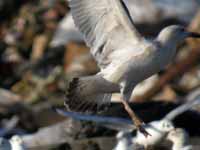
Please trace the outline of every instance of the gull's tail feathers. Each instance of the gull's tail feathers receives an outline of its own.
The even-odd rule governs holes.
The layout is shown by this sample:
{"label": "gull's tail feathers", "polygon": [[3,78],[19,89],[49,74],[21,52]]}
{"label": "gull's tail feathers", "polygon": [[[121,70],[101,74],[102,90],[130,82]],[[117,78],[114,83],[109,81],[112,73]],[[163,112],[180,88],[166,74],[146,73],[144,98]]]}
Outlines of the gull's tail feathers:
{"label": "gull's tail feathers", "polygon": [[87,113],[91,114],[92,113],[96,113],[105,110],[110,103],[112,94],[114,92],[118,92],[119,90],[119,86],[112,83],[111,83],[103,78],[99,75],[93,75],[95,76],[91,76],[79,78],[74,78],[70,83],[68,91],[66,97],[65,105],[68,111]]}

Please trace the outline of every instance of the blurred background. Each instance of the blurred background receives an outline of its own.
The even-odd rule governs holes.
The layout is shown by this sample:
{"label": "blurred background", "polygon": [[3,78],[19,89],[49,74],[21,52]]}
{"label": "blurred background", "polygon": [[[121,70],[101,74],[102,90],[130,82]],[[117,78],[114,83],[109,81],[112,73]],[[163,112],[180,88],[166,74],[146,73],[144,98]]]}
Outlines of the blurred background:
{"label": "blurred background", "polygon": [[[62,149],[91,150],[101,149],[108,150],[114,147],[115,143],[115,131],[102,127],[97,126],[92,123],[75,121],[69,118],[65,118],[57,114],[53,111],[52,107],[57,107],[64,108],[63,104],[65,99],[65,95],[69,82],[73,77],[91,75],[96,73],[99,69],[89,52],[89,48],[85,44],[82,36],[75,27],[72,19],[68,5],[67,0],[0,0],[0,136],[8,139],[15,135],[20,135],[23,141],[28,148],[50,150],[48,149],[64,150]],[[176,106],[187,101],[186,96],[196,90],[200,95],[200,40],[189,39],[178,47],[176,58],[167,68],[137,86],[132,97],[133,107],[138,107],[139,114],[144,117],[147,122],[153,119],[158,119]],[[143,35],[151,40],[156,37],[160,30],[167,25],[178,24],[186,26],[188,30],[195,31],[200,33],[200,0],[124,0],[129,10],[135,24],[137,28]],[[198,145],[199,141],[200,132],[192,129],[188,129],[194,137],[193,143]],[[114,108],[104,114],[108,115],[119,116],[118,112]],[[116,103],[120,98],[118,94],[114,94],[112,99]],[[147,109],[145,104],[151,104],[153,110]],[[129,117],[125,112],[121,111],[123,117]],[[179,124],[186,124],[184,121]],[[115,105],[122,109],[121,106]],[[152,112],[151,116],[148,111]],[[197,113],[200,109],[196,109]]]}

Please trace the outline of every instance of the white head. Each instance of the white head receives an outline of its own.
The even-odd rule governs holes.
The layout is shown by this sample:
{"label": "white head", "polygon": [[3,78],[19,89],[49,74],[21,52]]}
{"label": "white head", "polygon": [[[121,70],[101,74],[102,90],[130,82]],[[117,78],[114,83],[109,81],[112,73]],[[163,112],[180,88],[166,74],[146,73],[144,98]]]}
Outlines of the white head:
{"label": "white head", "polygon": [[190,37],[196,38],[200,38],[200,34],[192,32],[187,31],[183,26],[177,25],[173,25],[169,26],[163,29],[159,34],[156,40],[162,44],[170,44],[176,46],[178,44],[179,44],[184,41],[185,38]]}
{"label": "white head", "polygon": [[159,126],[158,127],[161,131],[166,132],[170,132],[168,131],[174,130],[174,126],[172,122],[168,120],[164,119],[163,121],[162,119],[159,123]]}

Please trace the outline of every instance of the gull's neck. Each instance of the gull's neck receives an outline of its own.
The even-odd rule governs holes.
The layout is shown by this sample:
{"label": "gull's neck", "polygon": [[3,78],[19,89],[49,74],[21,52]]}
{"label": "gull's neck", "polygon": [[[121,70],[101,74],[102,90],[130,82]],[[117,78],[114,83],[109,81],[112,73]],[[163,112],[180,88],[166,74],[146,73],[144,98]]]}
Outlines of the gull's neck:
{"label": "gull's neck", "polygon": [[159,34],[157,38],[156,37],[156,42],[158,42],[159,43],[161,47],[168,48],[176,48],[177,45],[179,41],[177,41],[179,40],[175,38],[170,34],[161,34],[163,33]]}
{"label": "gull's neck", "polygon": [[161,67],[161,69],[163,69],[162,67],[164,67],[170,63],[174,57],[176,52],[177,42],[179,41],[173,40],[174,39],[169,37],[171,36],[164,36],[163,34],[159,34],[157,38],[155,40],[156,45],[159,47],[158,50],[158,54],[160,59],[161,59],[160,63]]}

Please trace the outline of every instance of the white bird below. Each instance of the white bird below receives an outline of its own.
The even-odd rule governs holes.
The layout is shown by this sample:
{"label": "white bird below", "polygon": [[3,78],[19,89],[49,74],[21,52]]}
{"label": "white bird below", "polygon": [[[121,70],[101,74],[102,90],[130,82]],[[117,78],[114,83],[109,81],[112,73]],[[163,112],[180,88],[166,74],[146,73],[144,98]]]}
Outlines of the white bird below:
{"label": "white bird below", "polygon": [[165,138],[168,133],[169,132],[175,128],[172,122],[168,120],[162,120],[158,121],[154,121],[149,123],[145,126],[145,130],[151,135],[147,137],[146,137],[139,131],[137,131],[136,136],[132,139],[134,143],[136,143],[140,145],[144,145],[144,146],[147,150],[147,147],[152,146],[153,146],[159,143],[164,139],[165,139]]}

